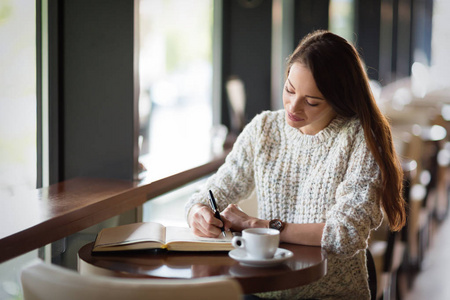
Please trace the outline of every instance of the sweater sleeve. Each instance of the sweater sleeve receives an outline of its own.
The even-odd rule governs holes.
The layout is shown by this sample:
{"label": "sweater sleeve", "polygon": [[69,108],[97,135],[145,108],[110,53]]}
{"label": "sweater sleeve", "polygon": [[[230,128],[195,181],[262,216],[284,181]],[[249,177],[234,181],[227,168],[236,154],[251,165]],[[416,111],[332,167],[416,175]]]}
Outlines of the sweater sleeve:
{"label": "sweater sleeve", "polygon": [[228,204],[235,203],[248,197],[253,190],[255,185],[254,180],[254,149],[261,116],[257,116],[247,125],[237,139],[231,151],[228,155],[224,163],[215,174],[208,178],[205,185],[201,187],[199,191],[191,196],[185,207],[185,217],[187,218],[190,210],[194,204],[201,203],[208,205],[208,191],[212,190],[220,210],[225,209]]}
{"label": "sweater sleeve", "polygon": [[380,170],[372,154],[366,144],[362,128],[356,134],[356,139],[352,148],[348,165],[343,181],[338,186],[336,193],[336,203],[327,212],[325,225],[322,238],[322,246],[327,252],[334,253],[346,256],[352,256],[359,251],[366,248],[370,231],[378,227],[381,223],[383,216],[378,195],[379,193],[381,181]]}

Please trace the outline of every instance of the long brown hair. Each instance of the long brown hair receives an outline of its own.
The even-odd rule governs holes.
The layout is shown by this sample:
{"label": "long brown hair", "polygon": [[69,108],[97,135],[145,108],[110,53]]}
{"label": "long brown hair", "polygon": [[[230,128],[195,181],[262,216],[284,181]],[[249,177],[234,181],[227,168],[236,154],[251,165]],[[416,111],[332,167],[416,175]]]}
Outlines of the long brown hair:
{"label": "long brown hair", "polygon": [[377,106],[369,85],[369,81],[361,60],[355,48],[343,38],[328,31],[320,30],[305,36],[287,61],[287,74],[293,64],[297,62],[307,66],[312,73],[318,88],[328,102],[339,115],[346,117],[358,117],[363,128],[366,142],[381,171],[382,187],[380,195],[381,203],[389,222],[390,229],[397,232],[406,224],[406,218],[405,203],[402,192],[403,174],[399,160],[394,149],[390,125]]}

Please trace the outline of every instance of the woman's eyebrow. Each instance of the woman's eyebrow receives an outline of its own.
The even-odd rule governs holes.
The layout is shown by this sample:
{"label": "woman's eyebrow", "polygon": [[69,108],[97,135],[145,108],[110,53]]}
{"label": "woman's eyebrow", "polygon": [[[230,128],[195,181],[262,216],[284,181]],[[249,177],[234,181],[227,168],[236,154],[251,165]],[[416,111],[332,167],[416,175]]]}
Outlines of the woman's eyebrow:
{"label": "woman's eyebrow", "polygon": [[[312,98],[312,99],[325,100],[324,98],[316,96],[309,95],[305,95],[305,97]],[[295,88],[289,79],[288,77],[287,80],[291,87],[295,90]]]}
{"label": "woman's eyebrow", "polygon": [[326,100],[324,98],[316,96],[306,95],[305,96],[305,97],[310,98],[321,100]]}
{"label": "woman's eyebrow", "polygon": [[287,80],[291,87],[295,90],[295,88],[289,79],[288,77]]}

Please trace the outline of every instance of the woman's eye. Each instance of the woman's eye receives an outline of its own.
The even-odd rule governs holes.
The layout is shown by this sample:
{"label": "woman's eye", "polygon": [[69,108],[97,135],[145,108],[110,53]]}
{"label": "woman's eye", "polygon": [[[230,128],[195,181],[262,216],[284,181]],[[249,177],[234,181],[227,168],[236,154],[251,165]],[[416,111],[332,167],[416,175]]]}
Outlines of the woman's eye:
{"label": "woman's eye", "polygon": [[308,105],[313,107],[318,106],[318,103],[315,103],[311,102],[307,99],[305,99],[305,101]]}
{"label": "woman's eye", "polygon": [[285,91],[290,94],[291,94],[295,93],[291,90],[290,91],[286,85],[285,87]]}

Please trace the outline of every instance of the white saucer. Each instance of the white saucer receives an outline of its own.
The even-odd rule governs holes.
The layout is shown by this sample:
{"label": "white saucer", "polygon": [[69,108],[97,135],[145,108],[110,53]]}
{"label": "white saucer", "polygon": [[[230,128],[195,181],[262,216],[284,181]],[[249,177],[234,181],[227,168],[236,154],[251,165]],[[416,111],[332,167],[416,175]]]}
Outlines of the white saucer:
{"label": "white saucer", "polygon": [[257,267],[264,267],[277,265],[292,257],[293,257],[293,253],[286,249],[278,248],[275,253],[273,258],[265,259],[256,259],[249,256],[244,249],[235,249],[230,251],[229,254],[230,257],[238,261],[243,265]]}

